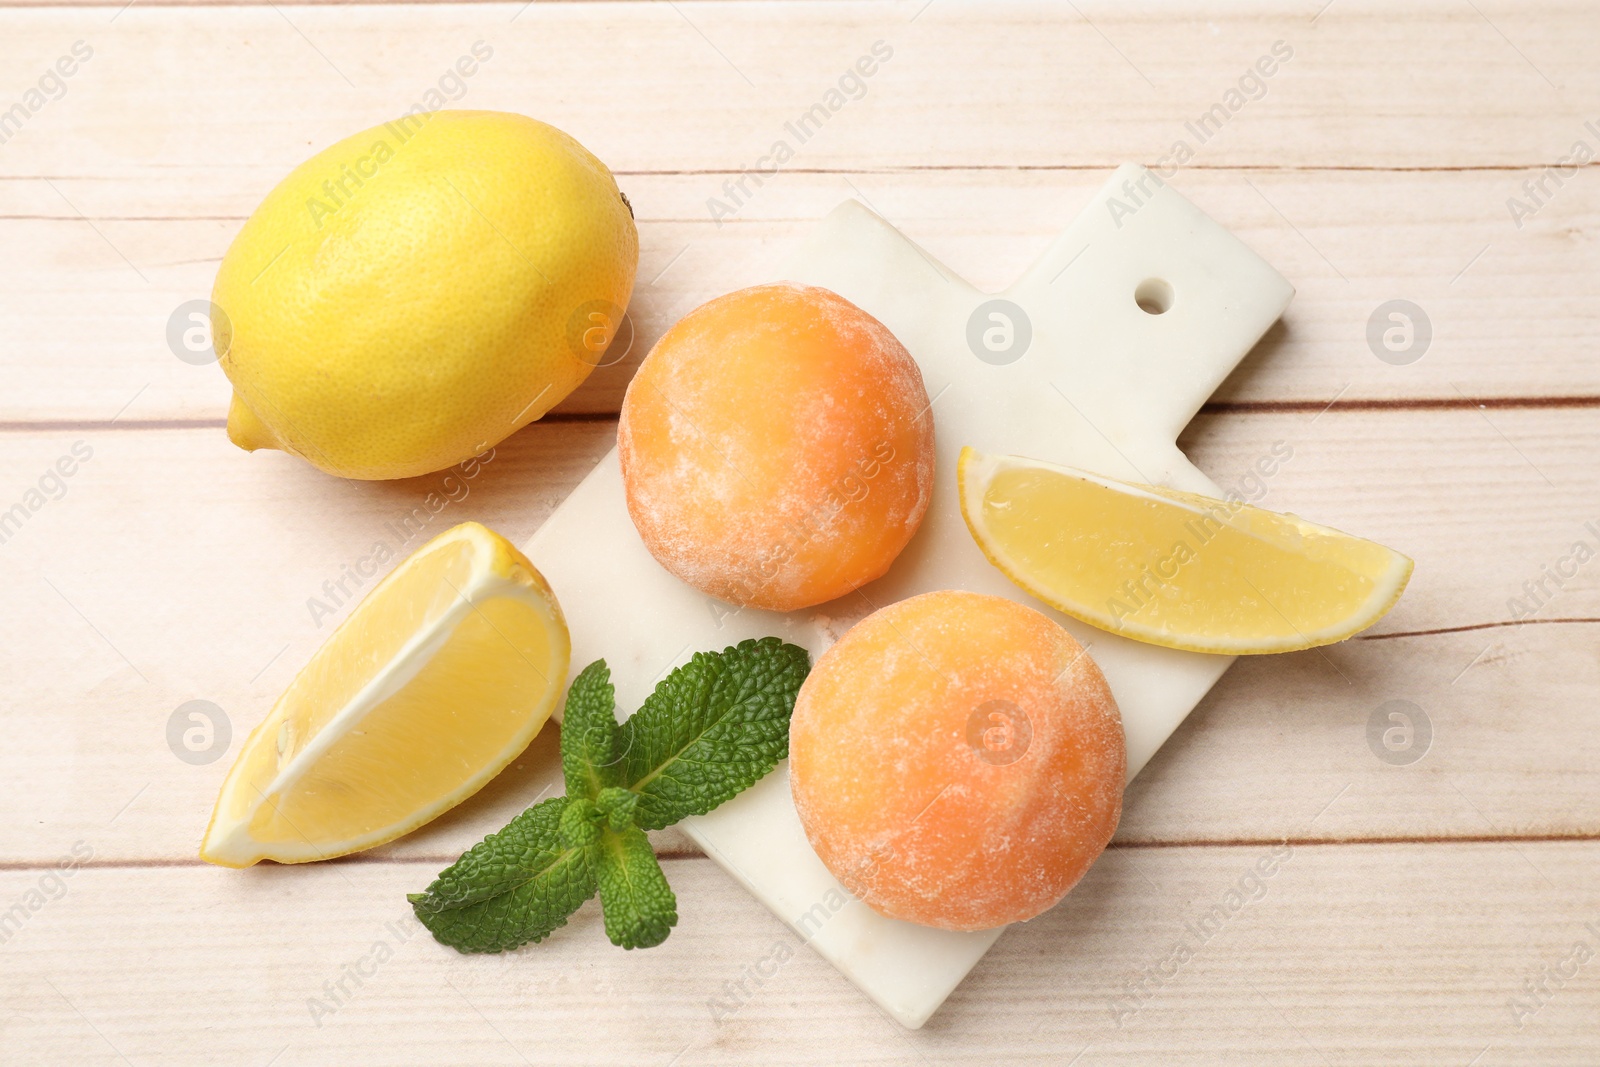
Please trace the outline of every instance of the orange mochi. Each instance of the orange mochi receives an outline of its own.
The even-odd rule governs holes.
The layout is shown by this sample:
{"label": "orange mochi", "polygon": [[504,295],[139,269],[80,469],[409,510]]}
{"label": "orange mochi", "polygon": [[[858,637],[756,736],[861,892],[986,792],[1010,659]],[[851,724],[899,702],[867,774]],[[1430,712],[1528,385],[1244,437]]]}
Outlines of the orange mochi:
{"label": "orange mochi", "polygon": [[785,283],[753,287],[719,297],[691,312],[665,333],[639,367],[623,401],[618,440],[628,510],[647,548],[667,570],[702,592],[733,603],[786,612],[835,599],[884,574],[915,533],[929,504],[934,478],[934,433],[929,401],[918,365],[885,325],[837,294],[821,288]]}
{"label": "orange mochi", "polygon": [[1097,665],[1063,627],[1036,610],[1001,597],[948,590],[923,594],[881,609],[863,620],[819,658],[799,693],[789,730],[792,795],[810,843],[831,872],[856,896],[884,916],[950,930],[977,931],[1031,918],[1053,906],[1075,885],[1111,839],[1119,818],[1127,765],[1120,712]]}

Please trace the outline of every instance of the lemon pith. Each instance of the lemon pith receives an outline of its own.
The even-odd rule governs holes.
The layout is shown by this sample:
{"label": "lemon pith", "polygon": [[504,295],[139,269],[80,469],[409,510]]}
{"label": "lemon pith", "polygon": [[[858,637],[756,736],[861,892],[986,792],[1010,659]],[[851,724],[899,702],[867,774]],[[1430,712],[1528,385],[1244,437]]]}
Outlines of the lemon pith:
{"label": "lemon pith", "polygon": [[1139,641],[1187,650],[1239,655],[1288,651],[1341,641],[1375,622],[1397,602],[1412,572],[1412,560],[1380,544],[1247,504],[1113,479],[1023,458],[989,456],[964,447],[957,467],[961,507],[970,531],[989,561],[1025,590],[1055,608],[1092,625]]}
{"label": "lemon pith", "polygon": [[203,860],[241,868],[265,858],[287,863],[326,859],[382,844],[418,827],[475,793],[525,748],[550,716],[564,684],[571,650],[567,629],[554,595],[526,558],[499,535],[476,523],[464,523],[421,547],[373,590],[317,651],[244,744],[223,785],[200,851]]}
{"label": "lemon pith", "polygon": [[269,192],[231,243],[219,268],[213,292],[215,350],[235,393],[228,417],[229,438],[242,449],[284,449],[333,474],[361,479],[409,478],[468,460],[544,414],[586,380],[619,327],[633,288],[639,241],[631,210],[607,167],[567,133],[524,116],[498,112],[449,110],[405,117],[345,138],[302,163]]}

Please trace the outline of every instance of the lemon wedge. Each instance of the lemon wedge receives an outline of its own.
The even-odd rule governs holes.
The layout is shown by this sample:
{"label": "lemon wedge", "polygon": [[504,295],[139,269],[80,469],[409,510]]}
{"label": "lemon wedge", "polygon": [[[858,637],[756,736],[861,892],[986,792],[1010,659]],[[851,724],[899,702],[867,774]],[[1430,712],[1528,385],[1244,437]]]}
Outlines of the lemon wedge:
{"label": "lemon wedge", "polygon": [[1341,641],[1376,622],[1397,602],[1413,570],[1412,560],[1378,543],[1238,502],[1123,481],[1019,457],[985,455],[969,447],[961,451],[957,470],[961,509],[971,533],[990,562],[1036,598],[1091,625],[1138,641],[1192,651],[1241,655],[1290,651]]}
{"label": "lemon wedge", "polygon": [[224,782],[201,848],[201,859],[224,866],[245,867],[263,859],[292,863],[326,859],[376,846],[417,828],[475,793],[523,750],[548,719],[565,683],[570,654],[569,632],[554,594],[533,565],[502,536],[477,523],[463,523],[433,539],[396,567],[329,637],[247,740]]}

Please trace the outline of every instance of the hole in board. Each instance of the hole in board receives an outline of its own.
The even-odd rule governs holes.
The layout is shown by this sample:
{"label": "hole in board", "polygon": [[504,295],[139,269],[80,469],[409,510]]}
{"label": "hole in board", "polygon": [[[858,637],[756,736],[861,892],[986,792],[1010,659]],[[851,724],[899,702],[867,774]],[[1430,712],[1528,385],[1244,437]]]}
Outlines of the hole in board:
{"label": "hole in board", "polygon": [[1171,285],[1163,279],[1151,278],[1140,283],[1134,292],[1135,300],[1140,309],[1150,315],[1162,315],[1173,307],[1174,295]]}

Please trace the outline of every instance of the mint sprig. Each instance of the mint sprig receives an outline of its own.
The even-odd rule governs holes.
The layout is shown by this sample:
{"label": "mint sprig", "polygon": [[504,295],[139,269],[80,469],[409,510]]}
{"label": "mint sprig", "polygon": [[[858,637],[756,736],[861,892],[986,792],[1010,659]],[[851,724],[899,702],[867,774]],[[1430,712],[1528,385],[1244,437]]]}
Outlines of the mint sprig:
{"label": "mint sprig", "polygon": [[619,726],[614,715],[614,692],[604,660],[590,664],[574,680],[568,692],[562,724],[561,755],[567,795],[534,805],[463,855],[422,893],[407,895],[418,918],[439,941],[463,952],[500,952],[544,939],[598,891],[609,940],[625,949],[654,947],[664,941],[677,921],[676,900],[645,833],[714,809],[765,776],[787,755],[788,723],[798,691],[811,666],[806,651],[774,637],[746,641],[717,653],[699,653],[667,676],[634,715]]}

